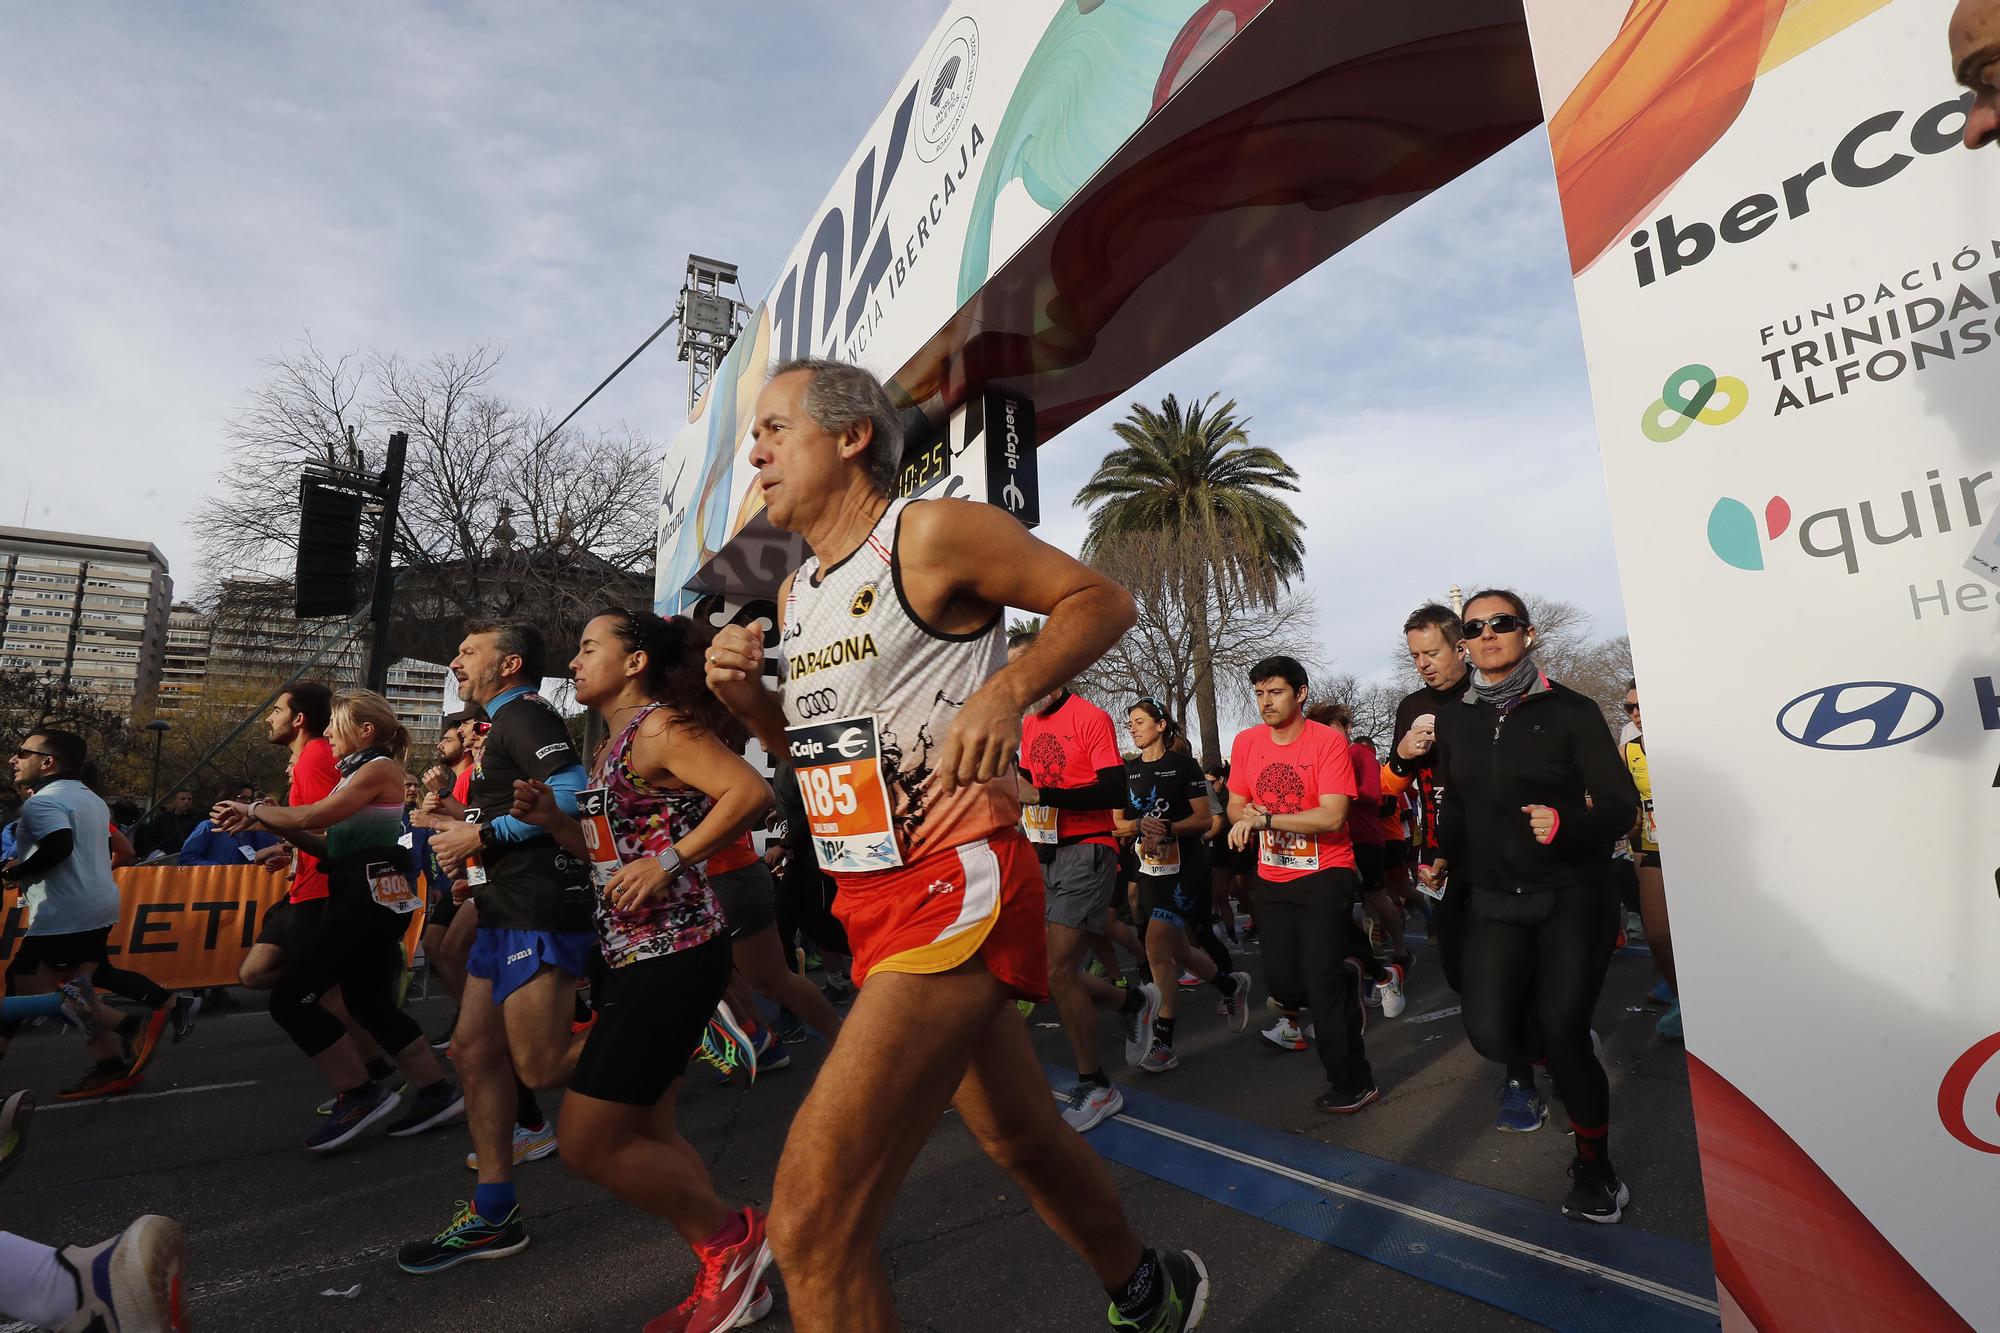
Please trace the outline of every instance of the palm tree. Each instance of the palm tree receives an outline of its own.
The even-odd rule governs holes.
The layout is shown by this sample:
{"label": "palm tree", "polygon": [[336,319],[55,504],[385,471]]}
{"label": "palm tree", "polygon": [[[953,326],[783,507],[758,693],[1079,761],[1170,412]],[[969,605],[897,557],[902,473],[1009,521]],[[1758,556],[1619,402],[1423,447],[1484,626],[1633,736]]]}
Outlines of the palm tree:
{"label": "palm tree", "polygon": [[1135,401],[1127,418],[1112,428],[1122,445],[1107,455],[1073,502],[1092,509],[1084,553],[1091,559],[1122,535],[1141,532],[1168,533],[1188,555],[1185,596],[1194,638],[1195,699],[1199,709],[1203,758],[1220,755],[1212,645],[1203,611],[1212,595],[1269,606],[1303,567],[1303,520],[1275,491],[1299,491],[1298,474],[1274,449],[1252,445],[1233,399],[1216,406],[1217,393],[1185,408],[1169,393],[1157,411]]}

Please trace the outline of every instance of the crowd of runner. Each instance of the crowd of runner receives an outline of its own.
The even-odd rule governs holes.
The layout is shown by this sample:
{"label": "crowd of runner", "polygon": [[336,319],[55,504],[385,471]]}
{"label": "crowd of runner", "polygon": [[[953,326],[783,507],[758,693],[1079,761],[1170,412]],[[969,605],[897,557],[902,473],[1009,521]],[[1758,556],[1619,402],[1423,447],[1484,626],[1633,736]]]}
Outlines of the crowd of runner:
{"label": "crowd of runner", "polygon": [[[451,666],[464,709],[445,718],[430,768],[411,773],[411,736],[379,695],[293,681],[270,708],[265,734],[291,756],[285,801],[236,792],[208,812],[209,832],[287,879],[238,975],[324,1082],[326,1100],[302,1136],[306,1151],[350,1150],[371,1131],[405,1138],[466,1122],[473,1196],[397,1255],[411,1275],[517,1254],[530,1239],[515,1168],[547,1156],[671,1227],[698,1260],[694,1290],[646,1328],[711,1333],[763,1318],[775,1262],[798,1329],[896,1327],[877,1239],[902,1177],[948,1106],[1108,1292],[1110,1326],[1164,1333],[1197,1327],[1211,1298],[1208,1270],[1192,1251],[1136,1234],[1087,1135],[1124,1105],[1112,1068],[1150,1078],[1181,1066],[1180,1030],[1206,1022],[1319,1062],[1318,1110],[1354,1116],[1379,1098],[1364,1038],[1370,1012],[1400,1016],[1412,968],[1433,965],[1460,997],[1469,1042],[1498,1068],[1496,1130],[1533,1133],[1551,1117],[1536,1074],[1543,1067],[1576,1142],[1561,1211],[1586,1222],[1617,1223],[1630,1197],[1609,1155],[1610,1098],[1590,1019],[1632,895],[1672,1000],[1672,955],[1636,684],[1617,740],[1595,703],[1541,673],[1529,608],[1506,590],[1416,610],[1403,627],[1419,687],[1379,744],[1288,655],[1258,661],[1235,686],[1258,717],[1221,755],[1197,756],[1169,707],[1141,696],[1115,718],[1071,686],[1133,623],[1130,596],[989,505],[891,498],[901,440],[889,395],[867,372],[835,361],[779,365],[757,401],[751,458],[767,517],[810,551],[780,592],[777,624],[721,628],[614,608],[588,621],[564,668],[531,625],[472,623]],[[23,1020],[48,1017],[81,1033],[92,1064],[59,1098],[117,1096],[194,1023],[198,1003],[113,964],[105,946],[121,915],[106,811],[76,735],[49,728],[20,739],[12,776],[27,792],[3,871],[30,911],[8,967],[0,1052]],[[0,1232],[0,1311],[41,1328],[185,1328],[184,1239],[171,1220],[147,1216],[97,1246],[59,1248]],[[676,1123],[676,1095],[692,1059],[748,1079],[790,1061],[781,1027],[827,1043],[762,1207],[722,1197]],[[455,1006],[450,1023],[427,1035],[402,1007],[412,915],[422,911],[421,952]],[[1051,1004],[1074,1057],[1075,1083],[1051,1096],[1022,1012]],[[537,685],[564,672],[604,741],[587,755]],[[35,1099],[18,1091],[0,1105],[0,1175],[20,1160]],[[1263,996],[1233,951],[1252,940],[1262,957]],[[752,741],[780,762],[769,780],[744,754]],[[1009,641],[1007,607],[1042,618]]]}

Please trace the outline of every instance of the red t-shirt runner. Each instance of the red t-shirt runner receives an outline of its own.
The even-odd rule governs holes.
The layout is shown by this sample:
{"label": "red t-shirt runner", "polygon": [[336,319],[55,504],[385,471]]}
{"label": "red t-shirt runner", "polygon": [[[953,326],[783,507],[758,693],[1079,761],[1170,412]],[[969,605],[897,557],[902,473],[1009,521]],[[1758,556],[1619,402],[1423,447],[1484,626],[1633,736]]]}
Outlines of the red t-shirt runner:
{"label": "red t-shirt runner", "polygon": [[[291,770],[288,804],[293,807],[312,805],[325,798],[338,785],[339,775],[329,741],[321,737],[309,740],[296,757]],[[290,900],[295,904],[327,898],[329,890],[328,880],[316,857],[295,849]]]}
{"label": "red t-shirt runner", "polygon": [[[1258,725],[1241,732],[1231,747],[1230,791],[1275,814],[1294,814],[1317,808],[1323,795],[1338,794],[1353,798],[1358,794],[1348,744],[1332,728],[1307,720],[1298,736],[1286,746],[1273,741],[1268,726]],[[1345,826],[1335,833],[1319,835],[1260,830],[1257,835],[1258,876],[1273,883],[1298,879],[1332,868],[1356,869],[1351,836]]]}
{"label": "red t-shirt runner", "polygon": [[[1118,768],[1123,790],[1123,763],[1110,717],[1103,709],[1072,693],[1048,714],[1030,713],[1023,718],[1021,747],[1022,765],[1032,783],[1039,788],[1084,788],[1096,785],[1100,769]],[[1031,842],[1040,847],[1091,841],[1116,850],[1112,810],[1055,810],[1043,805],[1023,809],[1023,825]]]}
{"label": "red t-shirt runner", "polygon": [[1381,846],[1386,842],[1384,826],[1380,811],[1382,797],[1381,776],[1381,761],[1373,749],[1358,742],[1350,742],[1349,751],[1356,782],[1356,798],[1349,805],[1347,830],[1353,843],[1368,846]]}

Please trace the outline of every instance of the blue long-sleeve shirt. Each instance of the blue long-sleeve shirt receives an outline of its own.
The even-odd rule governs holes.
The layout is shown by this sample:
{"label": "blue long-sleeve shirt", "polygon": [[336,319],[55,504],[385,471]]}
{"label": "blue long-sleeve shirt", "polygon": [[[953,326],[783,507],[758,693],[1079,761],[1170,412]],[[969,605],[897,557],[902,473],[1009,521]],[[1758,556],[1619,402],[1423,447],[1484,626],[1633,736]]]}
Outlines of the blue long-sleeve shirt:
{"label": "blue long-sleeve shirt", "polygon": [[[555,771],[546,781],[552,790],[557,807],[573,817],[577,812],[577,795],[588,786],[588,774],[579,762]],[[523,842],[550,836],[546,830],[503,813],[486,822],[496,839],[509,842]],[[489,717],[497,718],[500,710],[516,700],[532,694],[534,690],[525,686],[518,686],[501,693],[484,706]]]}

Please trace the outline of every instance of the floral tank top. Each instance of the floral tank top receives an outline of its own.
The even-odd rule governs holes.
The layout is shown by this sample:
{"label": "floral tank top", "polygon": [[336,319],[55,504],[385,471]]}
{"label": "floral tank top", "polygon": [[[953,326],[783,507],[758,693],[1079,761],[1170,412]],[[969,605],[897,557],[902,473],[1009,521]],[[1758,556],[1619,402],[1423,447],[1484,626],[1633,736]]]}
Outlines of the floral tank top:
{"label": "floral tank top", "polygon": [[[608,816],[619,858],[625,862],[662,854],[693,831],[712,807],[712,799],[698,790],[655,787],[630,767],[630,750],[639,725],[660,705],[643,707],[601,753],[593,769],[593,784],[608,791]],[[705,943],[722,931],[722,917],[701,864],[683,864],[662,894],[635,911],[619,911],[603,893],[595,896],[595,918],[604,957],[612,968],[674,953]]]}

